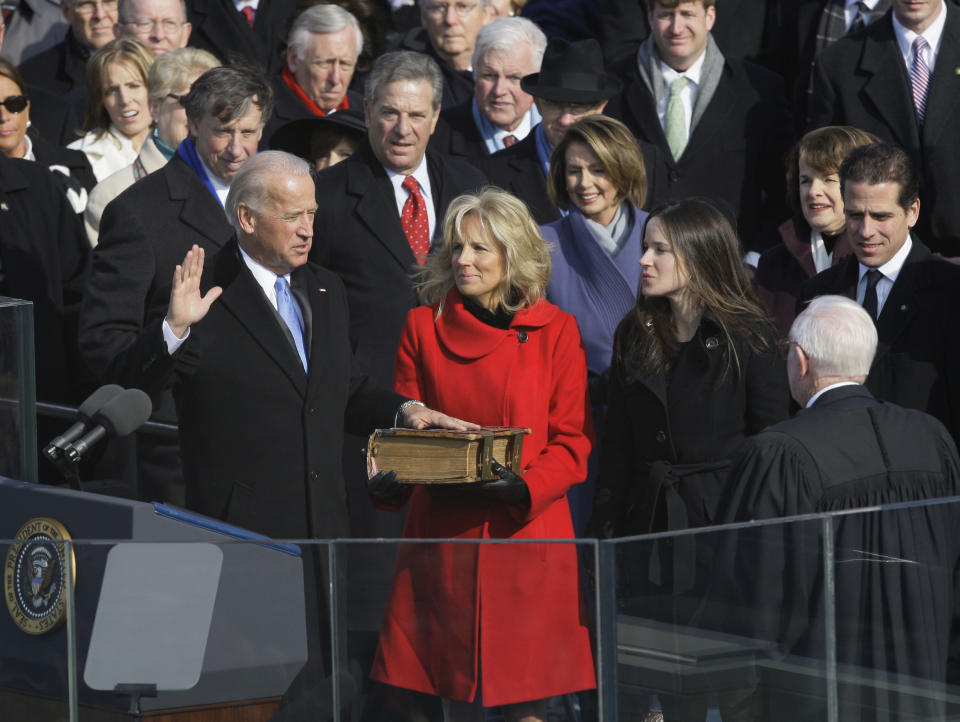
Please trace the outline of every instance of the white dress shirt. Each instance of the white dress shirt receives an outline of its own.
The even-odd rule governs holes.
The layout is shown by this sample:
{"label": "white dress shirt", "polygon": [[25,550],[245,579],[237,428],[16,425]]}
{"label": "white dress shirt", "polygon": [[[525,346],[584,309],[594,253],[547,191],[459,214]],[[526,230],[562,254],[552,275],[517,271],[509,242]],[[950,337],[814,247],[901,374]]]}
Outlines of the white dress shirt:
{"label": "white dress shirt", "polygon": [[[925,31],[921,34],[930,46],[926,53],[926,60],[931,76],[934,71],[936,59],[940,48],[941,39],[946,20],[947,10],[945,3],[941,0],[941,6],[938,16]],[[913,61],[912,43],[919,35],[901,24],[894,13],[892,18],[894,33],[908,73],[908,78]]]}
{"label": "white dress shirt", "polygon": [[661,60],[660,67],[663,79],[663,89],[661,101],[658,108],[658,116],[661,127],[664,127],[671,82],[682,75],[689,81],[679,95],[683,106],[686,136],[689,140],[692,115],[695,104],[706,54],[705,50],[691,67],[682,72],[676,71]]}
{"label": "white dress shirt", "polygon": [[[877,319],[881,315],[884,305],[910,251],[912,247],[912,240],[909,234],[903,245],[888,262],[876,268],[883,275],[876,285],[877,301]],[[857,287],[857,303],[863,306],[867,284],[866,274],[871,268],[859,263],[859,279]]]}
{"label": "white dress shirt", "polygon": [[[853,24],[858,12],[858,0],[846,0],[845,13],[845,18],[846,30],[849,31]],[[872,11],[880,0],[862,0],[865,5]]]}

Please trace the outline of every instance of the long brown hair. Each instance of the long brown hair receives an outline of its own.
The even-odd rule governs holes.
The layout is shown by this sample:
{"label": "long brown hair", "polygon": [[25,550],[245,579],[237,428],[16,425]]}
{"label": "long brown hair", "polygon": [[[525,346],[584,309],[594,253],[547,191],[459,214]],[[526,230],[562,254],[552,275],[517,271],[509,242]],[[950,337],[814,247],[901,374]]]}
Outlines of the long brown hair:
{"label": "long brown hair", "polygon": [[[708,201],[694,198],[664,204],[653,210],[647,219],[646,224],[656,218],[662,231],[669,241],[678,265],[688,275],[686,290],[703,311],[719,326],[727,342],[728,364],[740,372],[740,361],[733,343],[734,338],[744,338],[752,348],[769,349],[775,336],[774,326],[755,295],[743,263],[739,239],[727,218]],[[638,373],[657,373],[670,371],[681,348],[669,300],[663,297],[647,298],[640,291],[634,309],[621,321],[613,356],[613,368],[623,379]]]}

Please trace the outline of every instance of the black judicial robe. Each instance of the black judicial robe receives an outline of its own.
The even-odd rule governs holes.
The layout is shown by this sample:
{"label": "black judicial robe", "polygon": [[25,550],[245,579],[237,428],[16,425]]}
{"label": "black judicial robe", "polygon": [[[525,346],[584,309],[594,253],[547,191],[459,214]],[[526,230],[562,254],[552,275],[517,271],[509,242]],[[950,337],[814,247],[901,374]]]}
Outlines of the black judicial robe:
{"label": "black judicial robe", "polygon": [[[934,697],[947,681],[955,682],[957,577],[960,566],[960,502],[864,511],[833,517],[837,663],[841,673],[839,688],[840,720],[945,719],[946,707]],[[776,425],[746,441],[734,461],[717,521],[744,521],[937,499],[960,494],[960,463],[953,440],[941,423],[924,413],[875,400],[862,385],[833,388],[795,418]],[[722,535],[715,561],[716,576],[697,626],[771,642],[775,662],[800,665],[780,672],[761,671],[757,719],[825,720],[823,668],[825,648],[823,521],[816,518],[769,526],[753,527]],[[897,692],[896,683],[924,690],[919,696]],[[811,670],[807,678],[796,670]]]}

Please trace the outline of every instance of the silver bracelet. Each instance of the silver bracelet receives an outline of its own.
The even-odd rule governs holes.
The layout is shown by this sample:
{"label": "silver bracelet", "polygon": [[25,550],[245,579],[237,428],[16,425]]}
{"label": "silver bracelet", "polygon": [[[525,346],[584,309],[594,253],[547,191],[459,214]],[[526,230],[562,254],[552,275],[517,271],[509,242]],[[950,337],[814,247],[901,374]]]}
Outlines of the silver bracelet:
{"label": "silver bracelet", "polygon": [[396,413],[394,423],[394,428],[399,427],[400,423],[399,423],[404,411],[411,406],[419,406],[423,407],[427,406],[422,401],[410,399],[402,403]]}

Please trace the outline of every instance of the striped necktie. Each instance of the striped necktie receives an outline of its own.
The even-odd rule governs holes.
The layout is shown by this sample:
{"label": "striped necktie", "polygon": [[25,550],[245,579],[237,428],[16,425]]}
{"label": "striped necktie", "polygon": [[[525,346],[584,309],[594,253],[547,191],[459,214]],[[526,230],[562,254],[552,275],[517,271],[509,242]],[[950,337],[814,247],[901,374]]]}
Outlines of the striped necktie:
{"label": "striped necktie", "polygon": [[913,52],[913,62],[910,70],[910,74],[913,98],[918,120],[921,126],[924,121],[930,78],[930,72],[926,57],[926,52],[929,47],[928,43],[922,36],[918,36],[913,42],[912,46]]}

